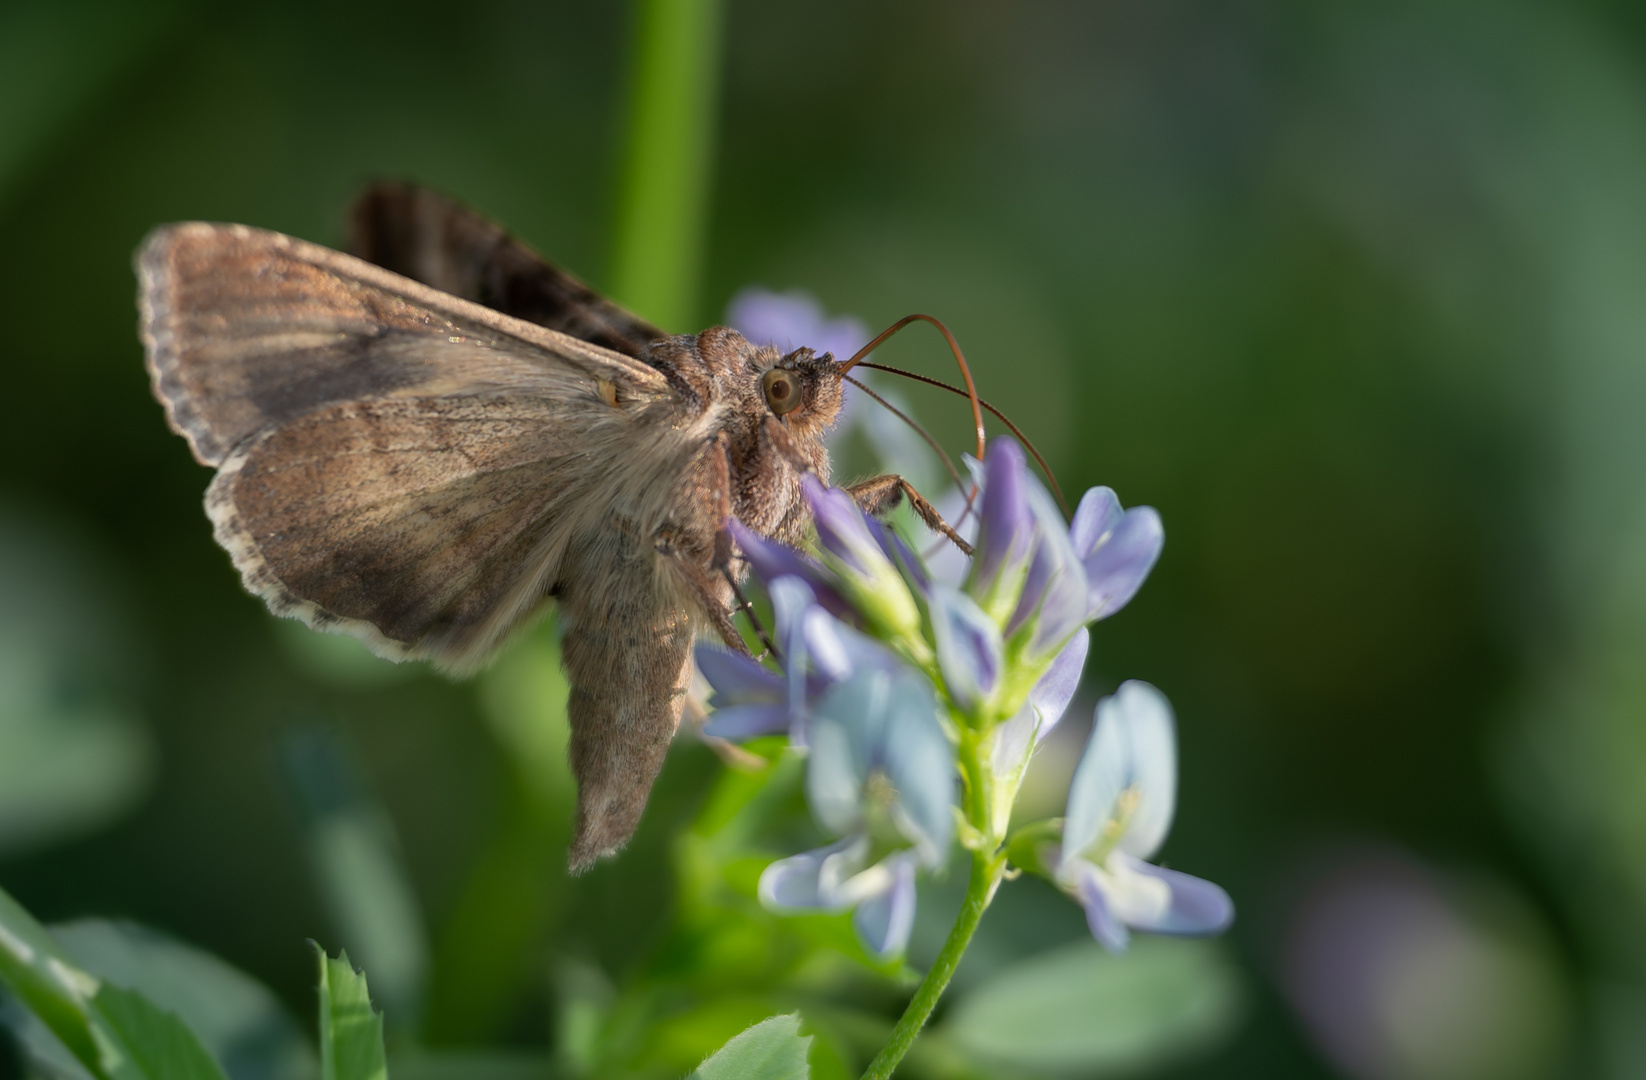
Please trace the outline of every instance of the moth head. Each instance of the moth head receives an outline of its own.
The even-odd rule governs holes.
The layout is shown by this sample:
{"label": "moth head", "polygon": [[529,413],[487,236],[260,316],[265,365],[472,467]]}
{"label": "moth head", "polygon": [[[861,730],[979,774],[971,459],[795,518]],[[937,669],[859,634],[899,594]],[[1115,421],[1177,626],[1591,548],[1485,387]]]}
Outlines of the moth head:
{"label": "moth head", "polygon": [[842,402],[842,390],[837,365],[829,354],[818,356],[809,348],[803,347],[780,356],[772,349],[760,349],[756,355],[757,387],[760,401],[771,414],[780,418],[795,435],[802,437],[820,436],[836,421]]}

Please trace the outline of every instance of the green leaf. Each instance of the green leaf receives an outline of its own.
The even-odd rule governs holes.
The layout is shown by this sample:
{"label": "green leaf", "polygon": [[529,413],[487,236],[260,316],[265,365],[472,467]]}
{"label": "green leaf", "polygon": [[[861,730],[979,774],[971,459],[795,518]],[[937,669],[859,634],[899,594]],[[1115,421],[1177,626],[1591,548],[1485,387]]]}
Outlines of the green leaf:
{"label": "green leaf", "polygon": [[99,1022],[93,1022],[92,1033],[98,1044],[107,1075],[113,1080],[226,1080],[224,1073],[188,1028],[175,1014],[162,1010],[136,991],[125,990],[104,982],[92,1000]]}
{"label": "green leaf", "polygon": [[811,1036],[800,1037],[800,1017],[797,1013],[773,1017],[758,1023],[736,1036],[701,1065],[692,1075],[694,1080],[808,1080],[807,1054],[812,1040]]}
{"label": "green leaf", "polygon": [[365,977],[349,962],[346,951],[333,960],[316,945],[320,963],[319,1014],[321,1070],[322,1080],[386,1080],[387,1073],[383,1035],[383,1016],[372,1008]]}
{"label": "green leaf", "polygon": [[30,1012],[46,1024],[80,1061],[97,1072],[99,1055],[89,1024],[90,1001],[98,991],[98,981],[70,966],[44,928],[4,890],[0,890],[0,980]]}
{"label": "green leaf", "polygon": [[226,1080],[220,1068],[183,1022],[137,993],[107,984],[74,966],[47,932],[5,892],[0,889],[0,979],[31,1012],[44,1023],[94,1075],[104,1080]]}
{"label": "green leaf", "polygon": [[1017,1068],[1058,1072],[1124,1071],[1150,1065],[1205,1049],[1232,1030],[1240,1008],[1237,976],[1214,942],[1139,936],[1125,954],[1111,954],[1090,941],[1050,951],[1007,968],[959,1001],[940,1031],[956,1045],[982,1059]]}
{"label": "green leaf", "polygon": [[[69,960],[99,981],[136,991],[159,1008],[176,1015],[234,1080],[311,1080],[317,1070],[312,1046],[270,990],[220,959],[148,927],[124,921],[89,919],[49,927],[50,936]],[[12,1028],[18,1046],[33,1067],[50,1076],[85,1075],[71,1065],[71,1054],[41,1021],[17,1008],[0,1015],[0,1021]]]}

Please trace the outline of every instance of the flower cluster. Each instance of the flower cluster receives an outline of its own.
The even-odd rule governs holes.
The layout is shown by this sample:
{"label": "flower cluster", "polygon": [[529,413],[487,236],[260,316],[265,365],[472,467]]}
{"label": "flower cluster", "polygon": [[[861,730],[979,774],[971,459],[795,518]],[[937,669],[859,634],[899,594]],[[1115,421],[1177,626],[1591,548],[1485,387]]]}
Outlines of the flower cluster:
{"label": "flower cluster", "polygon": [[1127,927],[1165,933],[1214,933],[1233,917],[1228,898],[1215,885],[1143,863],[1163,842],[1175,799],[1175,745],[1169,706],[1155,688],[1131,682],[1099,705],[1096,729],[1074,778],[1066,822],[1028,827],[1029,844],[1008,843],[1005,831],[1028,761],[1074,697],[1088,649],[1087,625],[1115,613],[1137,593],[1164,543],[1160,517],[1151,507],[1125,509],[1107,487],[1088,490],[1069,525],[1046,490],[1030,475],[1018,444],[999,439],[982,463],[969,462],[980,496],[976,550],[964,576],[943,580],[888,526],[864,514],[847,493],[807,479],[804,485],[817,530],[816,558],[807,557],[729,522],[733,538],[772,599],[781,672],[716,648],[699,647],[698,664],[715,691],[709,733],[734,739],[781,732],[808,755],[806,794],[815,819],[835,840],[823,847],[771,863],[758,886],[761,903],[777,911],[849,911],[864,946],[883,958],[901,953],[913,922],[916,871],[944,865],[953,837],[1004,869],[1005,856],[1050,878],[1084,905],[1094,936],[1111,948],[1125,947]]}

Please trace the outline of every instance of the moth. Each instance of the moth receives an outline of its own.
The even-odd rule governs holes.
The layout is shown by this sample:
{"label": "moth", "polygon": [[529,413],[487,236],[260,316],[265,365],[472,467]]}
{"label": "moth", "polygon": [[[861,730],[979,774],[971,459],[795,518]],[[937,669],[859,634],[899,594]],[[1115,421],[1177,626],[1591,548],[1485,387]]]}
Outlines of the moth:
{"label": "moth", "polygon": [[[724,527],[730,516],[783,545],[800,545],[811,523],[801,477],[830,478],[824,437],[840,413],[844,364],[804,347],[783,354],[719,325],[695,335],[669,335],[603,298],[480,215],[422,187],[381,183],[364,193],[353,210],[353,256],[247,225],[188,222],[157,227],[136,253],[141,334],[154,393],[198,461],[217,470],[204,498],[208,518],[246,587],[273,611],[323,631],[350,633],[390,660],[424,659],[458,675],[476,670],[521,626],[558,604],[569,693],[570,759],[579,790],[569,864],[575,874],[620,849],[634,832],[683,710],[695,635],[709,629],[742,650],[732,618],[739,556]],[[883,514],[905,496],[937,528],[942,518],[899,476],[886,474],[848,488],[865,510]]]}

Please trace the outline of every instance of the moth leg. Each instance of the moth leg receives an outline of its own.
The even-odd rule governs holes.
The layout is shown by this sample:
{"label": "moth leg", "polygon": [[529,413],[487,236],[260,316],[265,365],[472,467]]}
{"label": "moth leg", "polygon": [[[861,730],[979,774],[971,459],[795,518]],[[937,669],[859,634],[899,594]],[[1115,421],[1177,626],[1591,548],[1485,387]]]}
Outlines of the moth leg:
{"label": "moth leg", "polygon": [[753,657],[736,627],[712,576],[695,560],[675,546],[670,535],[659,535],[656,545],[659,556],[668,560],[691,590],[713,626],[728,647],[745,656]]}
{"label": "moth leg", "polygon": [[[733,620],[735,608],[729,610],[722,591],[714,577],[730,564],[731,540],[723,525],[731,514],[729,439],[723,431],[713,441],[702,460],[705,470],[698,480],[698,505],[708,504],[715,528],[712,551],[706,568],[701,558],[701,548],[696,544],[697,551],[686,551],[676,544],[674,530],[667,528],[657,534],[654,543],[659,556],[669,561],[692,592],[698,604],[728,647],[745,656],[752,656]],[[730,574],[726,574],[727,582],[740,601],[742,596]]]}
{"label": "moth leg", "polygon": [[845,489],[865,512],[878,517],[894,509],[903,498],[908,498],[911,507],[930,528],[944,535],[968,556],[973,554],[973,547],[958,534],[942,517],[927,499],[923,496],[902,476],[894,474],[883,474],[850,486]]}
{"label": "moth leg", "polygon": [[754,609],[752,603],[743,592],[735,574],[732,570],[730,553],[731,543],[729,531],[723,530],[716,537],[716,565],[730,587],[737,602],[733,609],[734,613],[740,611],[746,615],[764,648],[762,655],[754,659],[761,660],[768,654],[781,662],[781,654]]}
{"label": "moth leg", "polygon": [[752,604],[742,590],[738,578],[732,567],[734,544],[726,523],[734,516],[731,489],[730,438],[723,431],[714,440],[712,481],[715,500],[715,520],[718,526],[715,534],[711,570],[723,577],[736,601],[727,619],[740,611],[744,613],[764,648],[763,653],[754,659],[762,660],[768,655],[781,658],[772,639],[756,613]]}

